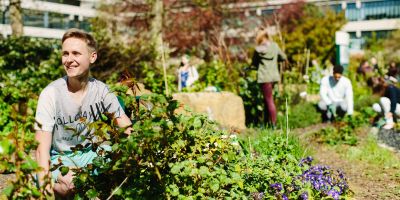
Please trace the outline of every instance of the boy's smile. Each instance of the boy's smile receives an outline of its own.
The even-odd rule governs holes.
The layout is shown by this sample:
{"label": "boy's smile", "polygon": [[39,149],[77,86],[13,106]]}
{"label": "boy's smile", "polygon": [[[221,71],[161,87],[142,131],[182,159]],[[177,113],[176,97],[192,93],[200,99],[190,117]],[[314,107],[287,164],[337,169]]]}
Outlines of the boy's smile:
{"label": "boy's smile", "polygon": [[91,52],[88,47],[85,41],[81,39],[77,38],[67,38],[62,45],[62,61],[63,65],[68,77],[72,78],[84,76],[88,75],[89,69],[90,64],[96,60],[97,56],[96,52]]}

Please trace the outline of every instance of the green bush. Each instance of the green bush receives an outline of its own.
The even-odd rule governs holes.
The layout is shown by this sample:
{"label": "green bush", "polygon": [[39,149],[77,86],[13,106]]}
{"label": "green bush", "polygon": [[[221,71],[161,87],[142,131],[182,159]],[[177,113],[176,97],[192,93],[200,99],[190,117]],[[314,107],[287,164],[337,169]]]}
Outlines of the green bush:
{"label": "green bush", "polygon": [[[106,198],[111,196],[115,199],[133,199],[176,198],[180,199],[193,198],[247,198],[261,192],[267,198],[274,198],[278,196],[271,185],[278,182],[285,185],[285,193],[292,198],[298,198],[309,186],[298,181],[296,177],[301,175],[305,168],[299,164],[300,156],[303,152],[296,140],[291,137],[287,141],[285,136],[261,131],[260,136],[250,140],[240,139],[233,133],[221,130],[204,116],[200,115],[181,115],[175,113],[180,103],[161,95],[154,94],[141,97],[139,102],[132,101],[132,97],[124,97],[126,101],[135,103],[126,107],[139,109],[139,112],[133,112],[134,130],[130,137],[123,134],[123,130],[115,129],[111,124],[111,118],[103,115],[103,121],[88,125],[97,131],[93,135],[101,140],[92,144],[93,151],[97,150],[105,140],[112,147],[112,151],[100,151],[103,156],[97,157],[92,164],[84,168],[74,170],[76,174],[74,181],[77,192],[75,199]],[[294,189],[293,185],[302,189]]]}
{"label": "green bush", "polygon": [[[60,52],[58,49],[58,41],[41,39],[25,38],[7,38],[0,41],[0,51],[7,50],[0,55],[0,107],[3,111],[0,120],[0,135],[6,135],[11,132],[18,121],[27,120],[31,123],[28,128],[32,128],[33,120],[33,115],[36,109],[37,99],[41,91],[47,84],[63,75],[63,70],[60,66]],[[16,118],[17,121],[11,119],[12,106],[15,106],[15,110],[20,113]]]}
{"label": "green bush", "polygon": [[[289,123],[288,121],[289,128],[293,129],[296,128],[301,128],[308,127],[308,126],[316,124],[321,123],[322,120],[320,112],[318,112],[315,104],[314,103],[306,102],[302,102],[300,103],[295,105],[291,107],[289,107],[288,117]],[[282,115],[278,116],[277,124],[280,125],[286,126],[286,116]]]}
{"label": "green bush", "polygon": [[357,145],[358,140],[357,137],[356,132],[356,128],[357,128],[363,125],[366,121],[364,117],[360,115],[355,115],[354,117],[352,116],[346,116],[342,119],[340,119],[336,122],[335,122],[333,127],[331,127],[325,128],[320,131],[316,132],[314,136],[318,142],[326,143],[332,145],[342,144],[353,145],[351,146]]}

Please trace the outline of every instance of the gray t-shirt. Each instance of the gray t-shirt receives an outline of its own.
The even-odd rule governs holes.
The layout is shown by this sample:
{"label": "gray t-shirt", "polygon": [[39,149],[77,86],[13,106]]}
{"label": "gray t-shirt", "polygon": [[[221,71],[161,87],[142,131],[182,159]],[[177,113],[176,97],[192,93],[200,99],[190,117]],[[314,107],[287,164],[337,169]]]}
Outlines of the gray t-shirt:
{"label": "gray t-shirt", "polygon": [[[70,147],[74,147],[78,144],[86,145],[89,141],[85,140],[78,136],[74,136],[74,131],[67,128],[71,128],[78,131],[79,135],[88,135],[86,124],[99,120],[101,113],[107,112],[110,113],[115,113],[114,117],[119,117],[124,114],[124,112],[120,105],[116,96],[110,92],[106,84],[93,78],[89,79],[87,95],[82,99],[82,105],[78,105],[69,94],[67,86],[67,77],[63,77],[49,84],[41,93],[38,102],[35,120],[36,118],[35,130],[40,130],[52,133],[52,151],[60,152],[71,151]],[[86,122],[81,120],[86,118]]]}

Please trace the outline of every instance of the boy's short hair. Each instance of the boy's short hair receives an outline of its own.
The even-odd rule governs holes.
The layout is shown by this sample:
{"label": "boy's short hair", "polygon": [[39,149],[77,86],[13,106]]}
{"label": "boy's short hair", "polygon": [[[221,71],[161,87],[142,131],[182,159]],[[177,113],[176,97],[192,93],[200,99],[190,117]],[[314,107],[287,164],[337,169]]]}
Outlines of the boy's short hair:
{"label": "boy's short hair", "polygon": [[333,71],[334,75],[336,73],[343,74],[344,68],[340,65],[335,65],[337,66],[334,66]]}
{"label": "boy's short hair", "polygon": [[65,40],[69,38],[77,38],[81,39],[86,42],[87,45],[90,51],[95,52],[97,48],[97,44],[93,36],[90,34],[82,30],[75,28],[70,28],[72,29],[68,29],[64,34],[62,38],[62,42],[63,44]]}

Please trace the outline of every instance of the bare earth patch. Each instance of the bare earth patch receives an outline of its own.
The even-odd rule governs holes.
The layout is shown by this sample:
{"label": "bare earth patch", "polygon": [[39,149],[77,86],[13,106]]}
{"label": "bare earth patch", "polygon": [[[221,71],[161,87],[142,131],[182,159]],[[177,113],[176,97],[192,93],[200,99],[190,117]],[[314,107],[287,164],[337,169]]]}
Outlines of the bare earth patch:
{"label": "bare earth patch", "polygon": [[12,173],[10,174],[0,174],[0,193],[6,188],[4,187],[8,187],[7,186],[15,177],[16,176]]}

